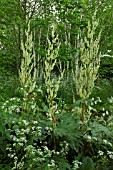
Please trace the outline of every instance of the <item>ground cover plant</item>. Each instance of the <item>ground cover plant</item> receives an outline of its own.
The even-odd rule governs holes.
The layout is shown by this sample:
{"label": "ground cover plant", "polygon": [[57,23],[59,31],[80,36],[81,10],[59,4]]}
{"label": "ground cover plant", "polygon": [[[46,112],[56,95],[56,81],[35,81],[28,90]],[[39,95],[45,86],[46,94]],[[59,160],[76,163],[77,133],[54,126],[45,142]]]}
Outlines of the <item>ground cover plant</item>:
{"label": "ground cover plant", "polygon": [[[20,5],[22,5],[23,9],[28,8],[27,9],[22,18],[25,23],[21,26],[21,20],[18,20],[19,24],[21,42],[18,42],[19,54],[20,57],[17,62],[17,73],[15,77],[11,74],[9,67],[7,74],[7,79],[4,79],[5,76],[1,75],[0,89],[2,95],[0,99],[0,168],[2,170],[58,170],[108,170],[113,170],[113,102],[112,91],[112,79],[109,79],[100,75],[100,80],[98,73],[102,71],[101,64],[101,55],[99,46],[101,38],[102,30],[98,30],[99,25],[99,21],[97,18],[97,11],[85,21],[81,19],[80,22],[75,24],[82,25],[74,35],[74,25],[68,25],[68,20],[64,17],[63,19],[63,12],[67,9],[67,18],[73,17],[73,5],[66,1],[62,7],[58,4],[55,15],[50,11],[45,32],[38,24],[39,33],[38,34],[39,38],[37,44],[36,39],[37,34],[34,29],[36,23],[32,17],[36,17],[34,14],[35,8],[32,9],[30,2],[26,6],[25,2],[20,1]],[[48,6],[41,10],[47,13]],[[85,5],[81,7],[77,2],[78,7],[80,8],[86,9]],[[73,36],[77,34],[76,43]],[[79,9],[76,15],[79,19]],[[40,24],[45,21],[40,19]],[[57,13],[60,8],[60,15]],[[62,24],[59,22],[61,18]],[[76,57],[72,55],[76,53]],[[17,30],[16,25],[14,30]],[[67,25],[68,30],[65,29]],[[61,32],[61,26],[63,31]]]}

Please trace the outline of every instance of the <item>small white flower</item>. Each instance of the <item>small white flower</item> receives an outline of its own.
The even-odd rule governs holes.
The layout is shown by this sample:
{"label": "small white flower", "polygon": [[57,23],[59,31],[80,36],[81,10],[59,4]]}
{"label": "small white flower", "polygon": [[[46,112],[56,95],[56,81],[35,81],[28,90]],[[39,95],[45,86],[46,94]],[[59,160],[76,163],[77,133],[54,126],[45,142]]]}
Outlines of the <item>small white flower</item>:
{"label": "small white flower", "polygon": [[59,153],[61,152],[56,152],[57,155],[61,154]]}
{"label": "small white flower", "polygon": [[49,127],[45,127],[45,130],[49,130]]}
{"label": "small white flower", "polygon": [[109,155],[110,158],[113,159],[113,155]]}
{"label": "small white flower", "polygon": [[101,103],[102,102],[100,98],[101,97],[97,97],[98,101]]}
{"label": "small white flower", "polygon": [[91,136],[87,135],[87,139],[90,140],[91,140]]}
{"label": "small white flower", "polygon": [[109,145],[112,147],[113,146],[112,143],[108,142],[108,146]]}
{"label": "small white flower", "polygon": [[51,167],[51,164],[46,165],[49,167]]}
{"label": "small white flower", "polygon": [[16,143],[13,143],[13,146],[16,146]]}
{"label": "small white flower", "polygon": [[16,112],[19,113],[20,111],[20,109],[18,108],[16,108]]}
{"label": "small white flower", "polygon": [[8,157],[11,157],[11,154],[8,154]]}
{"label": "small white flower", "polygon": [[42,129],[42,127],[38,126],[37,129]]}
{"label": "small white flower", "polygon": [[101,109],[104,111],[105,111],[105,108]]}
{"label": "small white flower", "polygon": [[105,116],[105,113],[101,114],[104,116]]}
{"label": "small white flower", "polygon": [[13,140],[13,141],[17,141],[17,139],[14,135]]}
{"label": "small white flower", "polygon": [[98,153],[101,157],[104,153],[104,152],[99,150]]}
{"label": "small white flower", "polygon": [[113,152],[111,151],[107,151],[108,156],[110,154],[112,154],[113,156]]}
{"label": "small white flower", "polygon": [[23,120],[23,123],[26,125],[30,124],[25,120]]}
{"label": "small white flower", "polygon": [[94,101],[95,104],[97,104],[97,101]]}
{"label": "small white flower", "polygon": [[106,115],[109,115],[109,113],[110,112],[106,111]]}
{"label": "small white flower", "polygon": [[51,121],[53,120],[51,116],[50,118],[47,119]]}
{"label": "small white flower", "polygon": [[92,140],[93,138],[96,142],[97,140],[97,138],[96,137],[92,137]]}
{"label": "small white flower", "polygon": [[14,158],[16,161],[18,159],[16,155]]}
{"label": "small white flower", "polygon": [[59,114],[59,111],[58,110],[54,113]]}
{"label": "small white flower", "polygon": [[6,107],[3,106],[0,108],[4,109]]}
{"label": "small white flower", "polygon": [[107,140],[104,139],[103,141],[106,145],[107,144]]}
{"label": "small white flower", "polygon": [[[110,50],[108,50],[108,53],[112,51]],[[111,6],[110,4],[109,7]]]}
{"label": "small white flower", "polygon": [[48,151],[48,147],[46,146],[44,146],[44,150]]}
{"label": "small white flower", "polygon": [[33,121],[34,124],[37,124],[39,122],[37,121]]}
{"label": "small white flower", "polygon": [[36,128],[34,127],[30,128],[33,130]]}

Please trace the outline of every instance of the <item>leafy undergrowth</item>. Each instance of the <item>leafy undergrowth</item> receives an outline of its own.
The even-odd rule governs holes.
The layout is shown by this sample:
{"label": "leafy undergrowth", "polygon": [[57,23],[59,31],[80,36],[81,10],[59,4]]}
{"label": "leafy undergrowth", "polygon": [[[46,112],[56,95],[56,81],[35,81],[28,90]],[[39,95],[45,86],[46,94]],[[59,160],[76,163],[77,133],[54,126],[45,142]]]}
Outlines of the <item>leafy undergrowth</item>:
{"label": "leafy undergrowth", "polygon": [[[25,99],[23,96],[23,89],[18,87],[18,91],[15,85],[17,79],[8,78],[5,84],[5,79],[1,81],[1,94],[4,94],[1,99],[0,120],[0,169],[3,170],[13,169],[30,170],[66,170],[70,169],[75,170],[113,170],[113,163],[112,165],[113,158],[113,97],[109,93],[110,89],[107,90],[107,86],[105,87],[101,83],[101,88],[106,92],[105,97],[103,92],[95,91],[90,98],[85,101],[86,105],[86,112],[84,113],[85,117],[83,123],[80,119],[81,109],[81,103],[84,101],[77,99],[74,103],[72,99],[73,97],[72,87],[72,83],[68,86],[66,81],[61,84],[58,94],[59,95],[56,99],[57,106],[53,117],[49,117],[49,109],[48,105],[46,101],[45,92],[45,87],[43,83],[41,88],[36,88],[34,93],[29,96],[28,110],[25,109]],[[67,88],[68,93],[65,92]],[[71,93],[68,91],[71,90]]]}
{"label": "leafy undergrowth", "polygon": [[29,109],[27,112],[24,108],[24,98],[11,98],[2,105],[0,120],[1,125],[0,130],[0,168],[5,170],[6,169],[37,170],[63,170],[71,169],[75,170],[78,169],[83,170],[87,169],[92,170],[109,169],[109,170],[113,169],[112,165],[113,155],[113,115],[105,110],[100,114],[92,107],[99,103],[99,99],[93,99],[87,102],[87,111],[85,121],[81,123],[79,112],[80,114],[80,105],[76,102],[71,110],[65,105],[56,109],[54,117],[48,117],[49,109],[43,102],[42,107],[38,107],[35,96],[30,99],[29,104]]}

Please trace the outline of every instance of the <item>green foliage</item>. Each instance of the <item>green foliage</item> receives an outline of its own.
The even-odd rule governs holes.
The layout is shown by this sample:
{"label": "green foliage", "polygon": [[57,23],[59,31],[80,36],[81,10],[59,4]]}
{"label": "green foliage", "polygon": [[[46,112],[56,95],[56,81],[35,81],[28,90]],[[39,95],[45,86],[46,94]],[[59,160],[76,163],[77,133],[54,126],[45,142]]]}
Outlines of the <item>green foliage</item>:
{"label": "green foliage", "polygon": [[[94,89],[91,96],[93,98],[97,98],[97,96],[101,99],[97,101],[94,105],[94,107],[97,111],[99,113],[103,112],[104,110],[107,111],[111,112],[111,114],[113,110],[112,105],[109,101],[110,97],[111,99],[113,95],[112,87],[113,83],[113,80],[111,79],[101,79],[97,81],[96,84],[97,84]],[[93,106],[93,103],[92,104]]]}
{"label": "green foliage", "polygon": [[79,148],[81,143],[80,138],[80,137],[82,134],[82,133],[78,131],[80,130],[79,127],[80,129],[79,124],[79,117],[76,116],[75,118],[75,115],[71,115],[71,113],[67,113],[63,112],[65,113],[61,114],[61,116],[58,116],[58,120],[60,120],[59,124],[54,128],[55,132],[55,136],[57,139],[57,141],[59,137],[64,137],[62,138],[68,142],[70,147],[75,150],[78,151],[78,147]]}
{"label": "green foliage", "polygon": [[80,170],[87,170],[87,169],[91,170],[95,170],[95,167],[93,161],[90,157],[84,157],[82,163],[82,164],[79,169]]}
{"label": "green foliage", "polygon": [[[103,115],[95,116],[91,113],[91,117],[88,121],[88,123],[81,123],[79,117],[74,110],[71,112],[67,112],[65,109],[56,111],[60,113],[55,113],[56,123],[53,130],[50,118],[42,114],[38,107],[36,109],[35,101],[31,99],[31,106],[30,104],[31,111],[29,111],[29,117],[22,113],[25,112],[23,103],[24,99],[15,98],[11,98],[10,101],[6,101],[2,107],[1,124],[2,125],[0,131],[2,135],[1,140],[2,149],[1,153],[5,156],[3,158],[1,154],[1,159],[7,162],[8,166],[10,166],[14,169],[22,166],[21,169],[25,169],[29,166],[29,169],[58,169],[73,169],[73,167],[79,167],[85,169],[90,165],[91,168],[94,169],[94,163],[96,167],[100,167],[104,165],[109,166],[111,162],[113,154],[113,139],[112,135],[113,131],[112,120],[113,122],[113,117],[109,115],[108,119]],[[78,153],[82,153],[82,156],[77,163],[77,157],[74,157],[80,154]],[[56,147],[54,150],[53,135],[53,131]],[[86,157],[90,154],[90,158]],[[97,101],[91,100],[95,103]],[[6,161],[9,161],[10,159],[10,164]],[[71,156],[68,158],[68,154]],[[83,163],[81,165],[79,161]],[[71,163],[69,162],[71,158]],[[39,114],[32,114],[37,113]],[[4,149],[7,148],[7,150]]]}
{"label": "green foliage", "polygon": [[102,77],[104,80],[104,78],[107,79],[112,79],[113,75],[113,68],[112,70],[113,66],[112,68],[113,64],[113,60],[112,56],[108,53],[108,56],[104,56],[101,60],[101,63],[99,71],[100,77]]}
{"label": "green foliage", "polygon": [[[92,114],[88,124],[87,123],[86,131],[84,135],[84,139],[88,142],[87,145],[87,154],[92,155],[92,158],[95,163],[95,159],[96,161],[96,168],[99,167],[106,167],[111,164],[111,162],[112,156],[111,157],[110,154],[112,155],[113,154],[113,135],[112,137],[113,132],[113,128],[111,128],[112,120],[113,120],[113,116],[108,114],[108,111],[106,111],[100,114],[94,116],[93,114]],[[85,153],[85,152],[86,151],[82,152]]]}
{"label": "green foliage", "polygon": [[14,76],[11,75],[13,74],[6,73],[2,74],[4,73],[1,73],[0,78],[0,105],[2,105],[2,103],[6,101],[8,99],[15,96],[16,94],[17,96],[17,89],[19,86],[19,82],[17,76],[12,75]]}
{"label": "green foliage", "polygon": [[[65,116],[60,117],[60,122],[57,123],[58,125],[54,127],[54,132],[56,140],[56,150],[53,149],[53,140],[52,142],[53,130],[51,125],[51,121],[46,117],[42,115],[38,115],[32,116],[32,114],[27,117],[22,114],[22,105],[23,101],[22,101],[18,98],[13,98],[9,101],[5,102],[2,108],[2,114],[1,116],[2,120],[2,124],[3,130],[2,128],[1,132],[4,136],[4,140],[6,140],[6,151],[8,154],[9,159],[11,159],[11,165],[12,169],[19,169],[19,167],[26,169],[28,167],[30,168],[28,169],[39,168],[46,169],[47,167],[48,166],[55,169],[58,167],[60,169],[69,169],[71,166],[66,158],[67,153],[68,154],[70,147],[74,148],[76,151],[80,145],[80,141],[77,140],[80,138],[79,126],[79,122],[78,124],[79,119],[73,119],[74,117],[71,118],[71,121],[68,120],[69,114],[65,115],[66,113],[62,114]],[[30,111],[35,112],[36,112],[36,108],[34,108]],[[23,108],[23,113],[24,111],[24,106]],[[73,122],[72,124],[70,123]],[[68,132],[68,137],[67,135]]]}

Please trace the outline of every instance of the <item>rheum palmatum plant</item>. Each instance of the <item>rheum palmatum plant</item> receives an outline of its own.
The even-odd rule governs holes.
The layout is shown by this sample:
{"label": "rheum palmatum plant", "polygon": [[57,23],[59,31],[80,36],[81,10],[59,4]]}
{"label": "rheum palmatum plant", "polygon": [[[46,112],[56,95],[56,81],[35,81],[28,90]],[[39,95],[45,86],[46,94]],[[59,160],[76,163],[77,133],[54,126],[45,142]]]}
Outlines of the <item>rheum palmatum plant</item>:
{"label": "rheum palmatum plant", "polygon": [[32,94],[34,91],[36,84],[36,70],[35,55],[34,46],[32,38],[32,32],[30,30],[30,21],[28,21],[28,27],[26,31],[25,30],[26,36],[26,40],[25,44],[22,40],[21,47],[23,53],[23,57],[21,63],[21,67],[19,73],[19,77],[21,85],[23,89],[25,101],[25,109],[28,110],[28,102],[30,94]]}
{"label": "rheum palmatum plant", "polygon": [[46,113],[48,118],[49,118],[51,126],[52,126],[52,141],[54,150],[56,150],[56,143],[54,133],[54,127],[56,124],[55,113],[57,109],[57,103],[55,101],[60,84],[60,82],[63,76],[63,71],[61,74],[58,78],[58,80],[57,80],[53,78],[52,77],[52,72],[57,61],[57,58],[59,50],[60,44],[58,40],[58,35],[55,36],[55,32],[56,26],[53,22],[52,28],[52,32],[51,37],[52,37],[52,41],[49,40],[49,38],[47,38],[48,40],[48,52],[46,56],[45,65],[45,83],[47,90],[47,97],[48,109],[48,113]]}
{"label": "rheum palmatum plant", "polygon": [[49,109],[49,117],[52,118],[54,117],[54,114],[57,107],[57,103],[55,101],[56,96],[57,98],[57,93],[59,89],[61,79],[63,78],[63,71],[61,74],[58,79],[59,80],[56,80],[51,78],[52,76],[52,72],[57,61],[58,54],[59,50],[60,44],[58,40],[58,35],[55,36],[55,32],[56,26],[54,23],[52,27],[52,32],[51,37],[52,35],[52,40],[51,42],[48,37],[48,41],[48,52],[46,56],[45,65],[45,82],[47,90],[47,101]]}
{"label": "rheum palmatum plant", "polygon": [[[87,33],[86,37],[82,38],[81,37],[80,46],[80,54],[78,70],[76,82],[76,86],[77,94],[84,100],[88,98],[92,92],[92,91],[94,87],[94,83],[97,78],[98,71],[100,64],[101,53],[99,51],[99,45],[101,34],[101,30],[97,36],[95,35],[97,27],[99,23],[99,22],[96,18],[96,12],[92,18],[92,21],[88,21],[87,32]],[[84,109],[84,105],[86,104],[83,104],[83,111]]]}
{"label": "rheum palmatum plant", "polygon": [[96,14],[94,14],[94,16],[92,18],[92,22],[90,21],[88,21],[87,31],[87,35],[86,37],[81,39],[80,46],[80,62],[79,71],[77,76],[76,87],[78,95],[83,99],[84,99],[88,98],[92,91],[94,87],[94,82],[97,78],[97,75],[100,64],[100,59],[101,55],[99,51],[99,44],[100,40],[101,32],[98,34],[96,38],[95,37],[96,29],[99,23],[97,19],[96,21]]}

